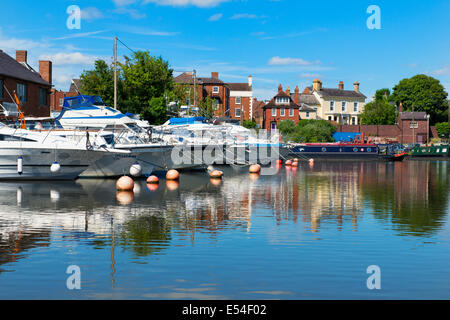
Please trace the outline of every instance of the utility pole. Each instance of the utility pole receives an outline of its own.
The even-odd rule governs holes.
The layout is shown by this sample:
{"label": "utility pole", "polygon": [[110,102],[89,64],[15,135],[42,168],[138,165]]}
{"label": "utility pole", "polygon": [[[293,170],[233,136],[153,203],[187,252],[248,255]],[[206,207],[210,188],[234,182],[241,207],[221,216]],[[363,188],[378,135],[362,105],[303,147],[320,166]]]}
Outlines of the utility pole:
{"label": "utility pole", "polygon": [[114,109],[117,109],[117,36],[115,36],[114,41]]}
{"label": "utility pole", "polygon": [[194,107],[197,107],[197,98],[196,81],[196,71],[194,68],[193,72],[193,76],[194,90]]}
{"label": "utility pole", "polygon": [[415,119],[414,108],[414,104],[412,107],[412,117],[413,121],[412,121],[413,123],[412,128],[413,126],[412,130],[413,128],[413,144],[415,144],[416,137],[415,136]]}

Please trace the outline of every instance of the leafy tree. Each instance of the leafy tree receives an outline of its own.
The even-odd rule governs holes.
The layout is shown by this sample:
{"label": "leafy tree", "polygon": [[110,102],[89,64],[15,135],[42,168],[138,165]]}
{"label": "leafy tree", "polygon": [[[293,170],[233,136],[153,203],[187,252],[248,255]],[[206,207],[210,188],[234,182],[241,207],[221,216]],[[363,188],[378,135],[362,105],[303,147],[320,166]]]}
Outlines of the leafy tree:
{"label": "leafy tree", "polygon": [[448,122],[444,122],[442,123],[437,123],[436,125],[436,129],[439,136],[440,137],[450,137],[450,125]]}
{"label": "leafy tree", "polygon": [[375,96],[375,100],[365,105],[364,110],[361,114],[361,123],[368,125],[391,125],[396,123],[396,107],[389,102],[394,98],[390,94],[390,89],[381,89],[376,92]]}
{"label": "leafy tree", "polygon": [[130,112],[139,114],[145,119],[154,124],[161,124],[167,120],[167,107],[169,99],[169,95],[173,90],[173,70],[169,68],[169,63],[160,57],[151,57],[148,51],[137,51],[130,57],[125,56],[125,63],[119,64],[122,70],[123,77],[124,97],[124,101],[120,103],[120,109],[124,112]]}
{"label": "leafy tree", "polygon": [[244,120],[243,122],[243,126],[248,129],[256,129],[257,125],[256,122],[255,122],[251,120]]}
{"label": "leafy tree", "polygon": [[448,110],[447,93],[444,89],[439,80],[422,74],[409,78],[401,80],[393,89],[393,98],[398,106],[402,101],[404,111],[412,111],[414,105],[414,111],[423,111],[430,115],[430,120],[432,124],[447,120]]}
{"label": "leafy tree", "polygon": [[282,134],[285,141],[302,142],[308,143],[321,142],[334,142],[333,135],[336,131],[336,127],[329,122],[324,120],[300,120],[296,126],[292,120],[284,120],[278,125],[278,129]]}
{"label": "leafy tree", "polygon": [[292,120],[282,120],[278,125],[278,129],[279,131],[282,135],[285,141],[292,141],[292,136],[296,130],[297,128],[294,121]]}
{"label": "leafy tree", "polygon": [[[82,94],[89,95],[97,95],[101,97],[104,102],[108,105],[112,106],[114,103],[114,69],[112,65],[108,65],[104,60],[96,60],[94,70],[84,71],[81,76],[81,86],[80,90]],[[122,88],[123,88],[121,80],[118,83],[118,94],[123,91]],[[118,77],[120,80],[120,69],[118,73]]]}

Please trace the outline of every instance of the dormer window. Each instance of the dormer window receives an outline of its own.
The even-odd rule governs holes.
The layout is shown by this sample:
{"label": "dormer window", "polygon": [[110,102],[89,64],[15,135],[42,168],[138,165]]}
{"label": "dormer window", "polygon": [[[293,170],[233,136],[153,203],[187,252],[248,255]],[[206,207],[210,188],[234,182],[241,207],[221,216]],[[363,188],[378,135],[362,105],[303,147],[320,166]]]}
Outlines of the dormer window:
{"label": "dormer window", "polygon": [[276,100],[276,104],[289,104],[290,100],[288,97],[277,97]]}

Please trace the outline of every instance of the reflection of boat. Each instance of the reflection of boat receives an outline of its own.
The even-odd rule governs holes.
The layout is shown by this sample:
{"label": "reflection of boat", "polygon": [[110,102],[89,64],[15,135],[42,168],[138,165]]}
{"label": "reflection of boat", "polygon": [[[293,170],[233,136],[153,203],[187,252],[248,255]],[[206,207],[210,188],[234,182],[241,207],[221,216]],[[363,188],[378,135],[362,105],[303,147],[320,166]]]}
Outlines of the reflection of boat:
{"label": "reflection of boat", "polygon": [[355,160],[362,161],[371,160],[402,161],[406,155],[400,145],[393,144],[387,145],[381,145],[365,143],[349,143],[343,142],[341,143],[316,143],[296,144],[292,145],[290,156],[306,160],[310,159],[319,160]]}

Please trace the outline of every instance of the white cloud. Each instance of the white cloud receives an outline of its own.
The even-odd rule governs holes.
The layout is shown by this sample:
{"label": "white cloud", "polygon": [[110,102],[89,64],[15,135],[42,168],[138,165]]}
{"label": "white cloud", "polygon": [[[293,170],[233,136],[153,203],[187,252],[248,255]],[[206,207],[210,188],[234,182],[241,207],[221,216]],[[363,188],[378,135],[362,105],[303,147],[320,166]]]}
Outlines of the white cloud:
{"label": "white cloud", "polygon": [[15,50],[29,50],[39,48],[43,48],[48,46],[47,44],[31,40],[26,39],[10,38],[6,38],[2,33],[0,28],[0,47],[3,51],[8,52],[15,52]]}
{"label": "white cloud", "polygon": [[439,76],[446,75],[450,75],[450,66],[446,66],[439,69],[435,70],[429,73],[432,75]]}
{"label": "white cloud", "polygon": [[235,14],[230,18],[231,20],[244,19],[254,19],[265,18],[265,16],[260,16],[253,14],[244,13],[242,14]]}
{"label": "white cloud", "polygon": [[316,64],[320,64],[320,61],[314,61],[314,62],[303,60],[305,59],[297,58],[292,58],[288,57],[286,58],[282,58],[278,56],[275,56],[270,59],[268,63],[270,65],[296,65],[307,66]]}
{"label": "white cloud", "polygon": [[[215,7],[224,2],[227,2],[231,0],[144,0],[144,3],[154,3],[159,5],[168,6],[172,6],[176,7],[181,6],[188,6],[190,5],[200,7],[202,8]],[[124,2],[127,0],[113,0],[116,2]]]}
{"label": "white cloud", "polygon": [[102,12],[103,11],[101,11],[95,7],[88,7],[86,8],[82,8],[81,11],[81,15],[82,19],[87,19],[85,20],[91,21],[97,19],[103,18],[104,16]]}
{"label": "white cloud", "polygon": [[52,61],[53,65],[57,66],[60,65],[90,65],[94,64],[95,60],[99,59],[98,57],[94,56],[85,55],[79,52],[69,53],[65,53],[59,52],[61,53],[51,54],[52,55],[45,54],[40,56],[38,60],[48,60]]}
{"label": "white cloud", "polygon": [[217,13],[219,14],[215,14],[211,16],[208,20],[209,21],[216,21],[220,20],[223,16],[223,14],[221,13]]}
{"label": "white cloud", "polygon": [[133,3],[137,1],[135,0],[113,0],[114,3],[118,6],[125,6]]}
{"label": "white cloud", "polygon": [[145,18],[146,16],[146,14],[141,12],[136,9],[127,8],[123,7],[120,7],[112,11],[118,14],[126,14],[130,16],[132,18],[136,20]]}
{"label": "white cloud", "polygon": [[321,75],[317,74],[309,73],[301,73],[300,76],[300,78],[321,78]]}

